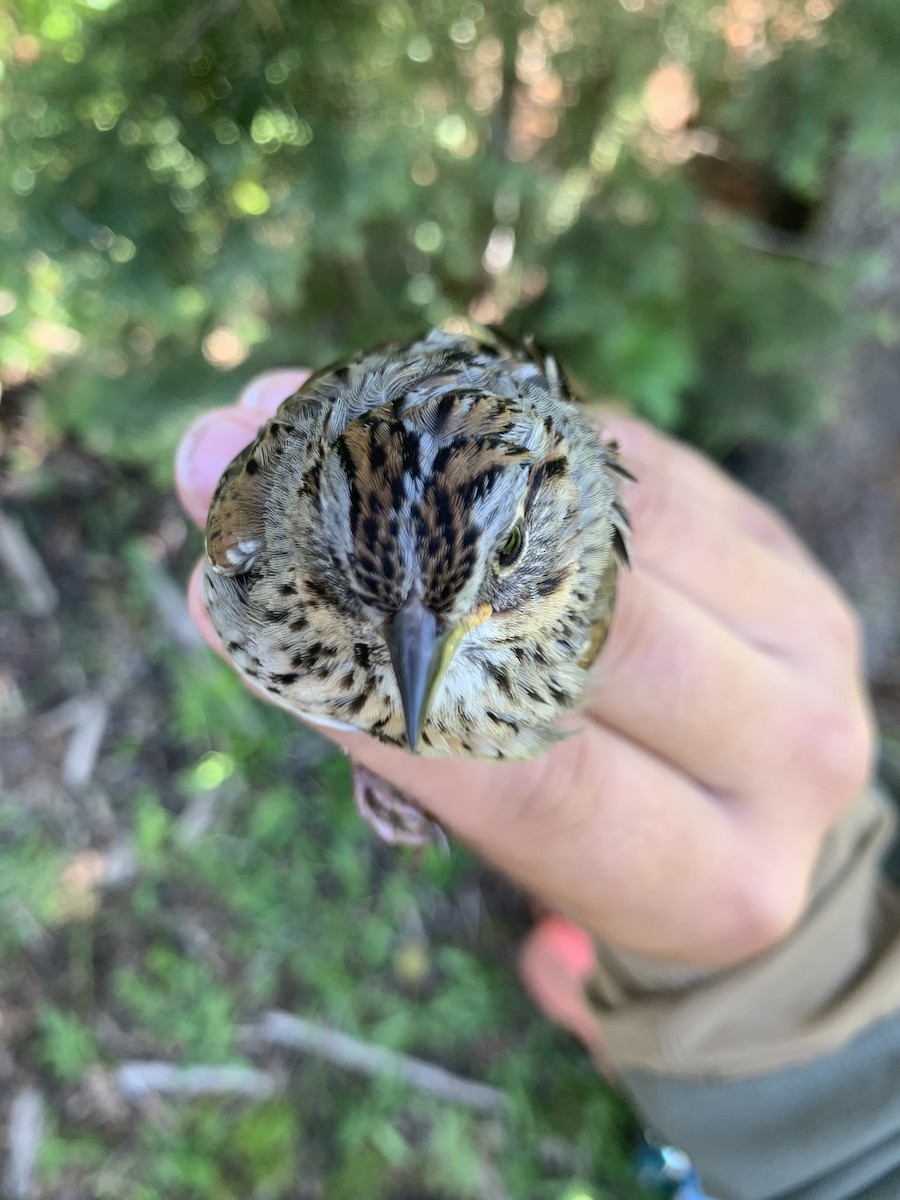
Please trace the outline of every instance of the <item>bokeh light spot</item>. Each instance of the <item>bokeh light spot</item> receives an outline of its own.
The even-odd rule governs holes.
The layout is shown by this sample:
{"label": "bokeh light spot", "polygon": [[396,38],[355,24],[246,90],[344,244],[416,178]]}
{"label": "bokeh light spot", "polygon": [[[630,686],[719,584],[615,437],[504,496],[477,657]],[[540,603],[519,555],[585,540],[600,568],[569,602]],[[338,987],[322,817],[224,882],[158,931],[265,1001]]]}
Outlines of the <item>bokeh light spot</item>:
{"label": "bokeh light spot", "polygon": [[228,370],[237,366],[246,359],[249,349],[245,342],[239,337],[235,330],[225,326],[220,326],[213,330],[203,339],[202,348],[204,356],[210,364],[221,370]]}
{"label": "bokeh light spot", "polygon": [[213,789],[220,786],[233,774],[235,767],[234,759],[226,753],[214,751],[204,756],[195,766],[191,774],[191,783],[194,790],[204,791]]}
{"label": "bokeh light spot", "polygon": [[444,236],[441,228],[434,220],[428,220],[420,223],[414,231],[413,240],[417,249],[426,254],[433,254],[439,251],[444,243]]}
{"label": "bokeh light spot", "polygon": [[80,23],[77,16],[71,9],[64,7],[59,7],[54,9],[45,16],[41,24],[41,33],[50,40],[60,42],[66,41],[75,35],[78,30]]}
{"label": "bokeh light spot", "polygon": [[424,63],[430,60],[433,55],[433,51],[430,41],[423,35],[416,35],[409,41],[407,49],[407,55],[413,62]]}
{"label": "bokeh light spot", "polygon": [[265,213],[270,208],[270,197],[264,188],[258,183],[248,180],[244,180],[237,183],[232,189],[231,195],[235,206],[242,212],[248,215],[255,216]]}
{"label": "bokeh light spot", "polygon": [[407,287],[407,294],[411,302],[419,306],[426,306],[435,298],[437,291],[435,280],[429,274],[418,274],[411,279]]}
{"label": "bokeh light spot", "polygon": [[449,150],[455,150],[461,147],[466,140],[467,128],[464,118],[456,113],[444,117],[438,122],[435,132],[435,139],[442,148]]}

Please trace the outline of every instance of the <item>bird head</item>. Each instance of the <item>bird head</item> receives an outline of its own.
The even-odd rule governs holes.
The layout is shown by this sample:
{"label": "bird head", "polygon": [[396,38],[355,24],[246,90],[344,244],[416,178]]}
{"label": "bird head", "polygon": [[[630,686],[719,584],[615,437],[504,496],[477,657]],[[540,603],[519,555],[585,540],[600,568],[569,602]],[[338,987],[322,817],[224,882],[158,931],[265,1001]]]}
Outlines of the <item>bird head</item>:
{"label": "bird head", "polygon": [[[342,579],[346,599],[388,649],[402,703],[408,744],[414,751],[448,672],[461,651],[489,660],[493,649],[565,636],[565,615],[579,587],[579,560],[592,543],[584,527],[584,512],[566,438],[552,418],[541,414],[522,400],[463,390],[402,399],[371,408],[348,423],[334,439],[322,463],[319,494],[323,527],[336,575]],[[596,536],[597,551],[611,552],[608,529]]]}

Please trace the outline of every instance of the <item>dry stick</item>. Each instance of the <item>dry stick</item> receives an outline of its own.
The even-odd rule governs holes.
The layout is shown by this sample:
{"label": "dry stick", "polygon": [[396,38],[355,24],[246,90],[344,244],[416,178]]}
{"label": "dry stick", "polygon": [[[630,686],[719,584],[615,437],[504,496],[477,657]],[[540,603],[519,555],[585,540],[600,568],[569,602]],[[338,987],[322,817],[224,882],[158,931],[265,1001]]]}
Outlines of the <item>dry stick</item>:
{"label": "dry stick", "polygon": [[22,524],[0,511],[0,565],[13,581],[19,591],[23,607],[31,616],[48,617],[58,605],[58,595],[40,556],[27,537]]}
{"label": "dry stick", "polygon": [[8,1133],[8,1158],[4,1182],[5,1194],[12,1200],[25,1200],[34,1195],[34,1174],[41,1142],[43,1117],[43,1100],[40,1092],[34,1087],[27,1086],[18,1091],[10,1103]]}
{"label": "dry stick", "polygon": [[69,790],[76,793],[83,792],[89,783],[93,774],[110,714],[109,704],[101,695],[90,695],[77,698],[74,709],[72,734],[66,751],[61,770],[62,781]]}
{"label": "dry stick", "polygon": [[239,1095],[256,1099],[266,1099],[278,1091],[278,1081],[271,1073],[242,1065],[180,1067],[161,1061],[134,1060],[122,1064],[115,1072],[116,1083],[122,1096],[131,1101],[138,1101],[152,1094],[168,1094],[190,1097],[209,1095]]}
{"label": "dry stick", "polygon": [[244,1031],[244,1039],[247,1044],[275,1046],[308,1052],[333,1064],[368,1076],[393,1078],[434,1097],[475,1111],[491,1115],[504,1115],[509,1109],[509,1098],[498,1089],[462,1078],[434,1064],[382,1047],[363,1042],[333,1029],[313,1023],[284,1012],[270,1011],[257,1023]]}

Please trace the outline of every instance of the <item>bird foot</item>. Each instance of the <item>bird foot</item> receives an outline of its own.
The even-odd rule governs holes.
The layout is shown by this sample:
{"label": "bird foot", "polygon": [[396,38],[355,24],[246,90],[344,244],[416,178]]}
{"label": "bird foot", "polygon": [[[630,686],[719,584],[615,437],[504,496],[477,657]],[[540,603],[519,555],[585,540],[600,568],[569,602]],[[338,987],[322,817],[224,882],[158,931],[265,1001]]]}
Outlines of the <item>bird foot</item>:
{"label": "bird foot", "polygon": [[417,804],[397,788],[366,768],[354,762],[352,768],[354,798],[360,815],[381,838],[390,845],[439,846],[445,854],[449,852],[449,843],[443,829],[438,822],[425,814]]}

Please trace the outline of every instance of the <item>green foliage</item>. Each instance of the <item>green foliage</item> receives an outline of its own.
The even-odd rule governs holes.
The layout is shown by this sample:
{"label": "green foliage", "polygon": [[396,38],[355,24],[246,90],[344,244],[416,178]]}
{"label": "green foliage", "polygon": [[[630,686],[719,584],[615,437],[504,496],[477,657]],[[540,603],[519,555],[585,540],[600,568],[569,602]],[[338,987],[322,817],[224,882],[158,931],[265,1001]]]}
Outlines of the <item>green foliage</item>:
{"label": "green foliage", "polygon": [[90,1173],[100,1169],[109,1151],[100,1138],[92,1134],[73,1135],[69,1132],[62,1136],[56,1128],[46,1130],[40,1149],[40,1168],[42,1176],[51,1186],[65,1180],[71,1180],[75,1174]]}
{"label": "green foliage", "polygon": [[47,925],[58,916],[60,905],[58,883],[63,861],[61,852],[43,841],[35,823],[12,806],[0,807],[0,834],[10,851],[8,867],[0,875],[0,947],[5,951],[40,943]]}
{"label": "green foliage", "polygon": [[[893,0],[846,3],[827,21],[828,6],[785,0],[773,16],[740,16],[715,0],[596,5],[530,0],[521,9],[466,0],[331,4],[188,5],[172,0],[56,0],[52,6],[20,0],[0,16],[6,80],[1,102],[0,231],[9,250],[0,269],[3,381],[41,377],[54,427],[73,429],[97,451],[150,461],[159,471],[189,412],[233,397],[238,381],[263,366],[327,360],[335,354],[467,310],[483,316],[519,307],[539,335],[557,341],[588,386],[626,399],[654,418],[722,449],[745,437],[775,437],[816,415],[808,366],[845,337],[840,276],[809,259],[799,241],[768,230],[778,189],[813,205],[827,199],[831,168],[848,139],[876,154],[892,127],[900,86],[891,53],[900,32]],[[741,185],[698,182],[697,163],[729,162]]]}
{"label": "green foliage", "polygon": [[233,1017],[231,997],[207,966],[169,945],[157,941],[148,947],[139,968],[125,967],[115,972],[112,981],[113,993],[124,1013],[136,1025],[145,1030],[171,1053],[177,1053],[184,1062],[226,1063],[233,1055]]}
{"label": "green foliage", "polygon": [[270,1102],[247,1112],[236,1122],[231,1134],[231,1145],[233,1156],[240,1164],[248,1186],[252,1186],[261,1200],[268,1196],[280,1195],[291,1186],[297,1175],[299,1162],[298,1151],[300,1132],[297,1112],[293,1107],[282,1103]]}
{"label": "green foliage", "polygon": [[80,1078],[88,1067],[98,1060],[98,1048],[95,1034],[74,1013],[49,1006],[43,1006],[37,1013],[40,1041],[38,1056],[57,1080],[70,1083]]}
{"label": "green foliage", "polygon": [[141,1161],[144,1165],[140,1179],[126,1185],[127,1200],[154,1200],[161,1195],[177,1200],[209,1195],[217,1200],[243,1200],[250,1195],[266,1200],[287,1196],[297,1177],[298,1126],[295,1114],[285,1104],[272,1102],[226,1120],[217,1106],[198,1104],[178,1114],[175,1127],[164,1129],[149,1123],[142,1129]]}
{"label": "green foliage", "polygon": [[135,840],[137,853],[140,861],[146,867],[152,868],[161,866],[166,847],[167,836],[171,827],[171,817],[155,796],[146,793],[135,797],[136,808],[135,815]]}

